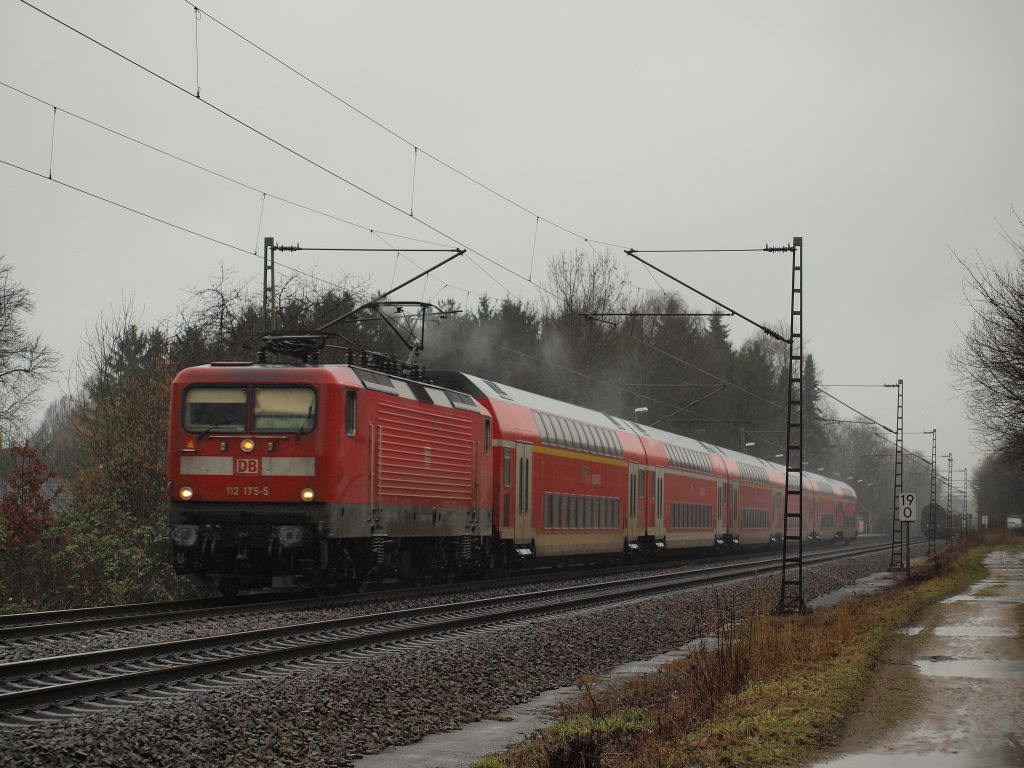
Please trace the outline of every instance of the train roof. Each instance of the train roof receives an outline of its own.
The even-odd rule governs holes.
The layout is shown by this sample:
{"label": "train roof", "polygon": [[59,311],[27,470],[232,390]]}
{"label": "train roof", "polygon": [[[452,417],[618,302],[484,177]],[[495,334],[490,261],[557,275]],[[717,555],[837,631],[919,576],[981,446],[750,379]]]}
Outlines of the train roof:
{"label": "train roof", "polygon": [[[396,375],[345,364],[317,364],[307,365],[252,363],[214,363],[185,369],[174,378],[176,383],[211,383],[224,378],[225,371],[231,371],[235,380],[252,382],[265,381],[268,373],[277,381],[298,382],[304,378],[333,379],[343,384],[386,392],[409,399],[429,400],[436,404],[481,412],[485,411],[474,398],[505,402],[524,407],[532,411],[562,417],[651,440],[701,455],[715,454],[737,464],[745,479],[767,482],[767,472],[786,474],[785,466],[758,457],[677,434],[534,393],[467,373],[452,371],[431,372],[429,381],[415,381]],[[856,498],[855,490],[846,483],[813,472],[803,471],[804,481],[811,480],[821,489],[829,487],[835,495]]]}
{"label": "train roof", "polygon": [[255,363],[216,363],[186,368],[179,372],[174,379],[175,385],[217,384],[229,381],[247,384],[268,384],[337,383],[345,386],[383,392],[403,398],[441,406],[485,414],[486,410],[470,393],[431,382],[415,380],[349,364],[312,364],[306,365]]}
{"label": "train roof", "polygon": [[[735,450],[715,445],[573,404],[551,398],[477,376],[460,372],[444,371],[430,374],[446,386],[465,391],[478,398],[503,401],[525,407],[535,411],[547,413],[621,431],[630,432],[638,436],[703,454],[716,454],[737,463],[744,475],[761,475],[757,470],[785,475],[785,466]],[[854,489],[845,483],[805,470],[802,475],[820,487],[829,486],[835,495],[855,497]]]}

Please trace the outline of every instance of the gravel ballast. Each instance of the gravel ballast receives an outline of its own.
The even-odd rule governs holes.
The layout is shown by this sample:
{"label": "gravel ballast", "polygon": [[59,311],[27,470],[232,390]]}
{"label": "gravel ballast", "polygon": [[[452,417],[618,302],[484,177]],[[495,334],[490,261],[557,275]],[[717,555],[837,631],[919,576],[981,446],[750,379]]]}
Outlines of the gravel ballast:
{"label": "gravel ballast", "polygon": [[[347,766],[360,755],[409,742],[436,731],[450,729],[527,700],[543,690],[563,686],[626,661],[647,658],[682,645],[706,633],[713,624],[715,610],[727,605],[742,615],[744,606],[761,592],[778,595],[775,577],[750,580],[548,619],[491,632],[480,632],[441,642],[210,691],[73,718],[49,725],[0,730],[0,765],[244,765]],[[890,554],[886,552],[804,569],[805,596],[808,600],[887,567]]]}
{"label": "gravel ballast", "polygon": [[[369,596],[366,601],[348,605],[324,605],[313,602],[309,607],[233,613],[229,610],[215,616],[187,619],[172,619],[131,626],[96,629],[76,633],[21,639],[9,642],[0,642],[0,664],[46,656],[54,656],[181,640],[364,615],[370,615],[411,608],[423,607],[467,600],[530,593],[546,589],[568,587],[624,578],[637,578],[704,569],[708,563],[689,563],[682,561],[662,568],[636,571],[631,574],[602,571],[574,578],[568,573],[558,578],[528,583],[494,584],[490,586],[466,585],[442,593],[400,598],[390,596],[386,590]],[[740,564],[759,557],[754,556],[721,560],[721,564]]]}

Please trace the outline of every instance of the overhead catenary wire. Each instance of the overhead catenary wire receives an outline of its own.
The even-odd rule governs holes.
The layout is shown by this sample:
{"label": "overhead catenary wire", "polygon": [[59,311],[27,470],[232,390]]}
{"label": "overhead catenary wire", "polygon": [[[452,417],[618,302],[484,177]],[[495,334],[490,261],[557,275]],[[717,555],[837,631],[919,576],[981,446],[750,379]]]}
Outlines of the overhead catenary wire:
{"label": "overhead catenary wire", "polygon": [[[204,9],[200,9],[188,0],[184,0],[188,6],[202,11],[205,16],[222,28],[272,60],[315,88],[376,126],[397,140],[414,149],[417,154],[421,154],[448,170],[523,212],[585,242],[590,241],[585,236],[549,218],[545,217],[428,151],[424,150],[419,144],[407,138],[296,68],[223,21],[212,15]],[[623,246],[592,240],[610,247],[623,248]]]}
{"label": "overhead catenary wire", "polygon": [[837,402],[865,419],[867,419],[872,423],[892,434],[896,434],[896,430],[881,423],[828,392],[820,386],[816,387],[816,390]]}
{"label": "overhead catenary wire", "polygon": [[[431,231],[447,239],[506,272],[515,276],[554,296],[553,292],[516,271],[508,267],[431,224],[419,216],[411,215],[396,204],[374,193],[258,128],[206,99],[198,99],[203,105],[297,158],[391,209],[419,223]],[[193,98],[192,94],[184,87],[68,23],[25,0],[18,0],[24,5],[146,73],[174,89]],[[586,240],[579,234],[568,232],[574,236]],[[554,226],[564,229],[555,223],[548,221]]]}
{"label": "overhead catenary wire", "polygon": [[[27,98],[61,113],[158,154],[235,185],[285,204],[325,217],[367,232],[371,235],[380,232],[386,235],[424,244],[443,247],[444,244],[422,239],[399,233],[389,232],[350,220],[273,193],[154,145],[49,101],[39,96],[0,80],[0,85]],[[51,168],[52,164],[52,142],[51,144]]]}
{"label": "overhead catenary wire", "polygon": [[[215,244],[249,256],[255,255],[244,248],[135,208],[57,179],[51,179],[38,172],[0,158],[0,163],[33,176],[51,181],[61,186],[129,212]],[[714,379],[777,408],[782,407],[709,372],[671,353],[645,341],[637,339],[642,344]],[[545,361],[515,350],[510,350],[500,345],[496,345],[503,349],[570,371],[590,380],[620,389],[636,396],[674,408],[675,405],[647,395],[641,395],[607,381],[578,372],[570,368]],[[283,267],[295,273],[340,289],[341,287],[321,277],[281,262],[277,262]],[[374,250],[398,251],[396,248]],[[473,262],[479,269],[484,270],[481,266]],[[440,249],[422,249],[429,251],[435,251]]]}
{"label": "overhead catenary wire", "polygon": [[[193,161],[65,108],[1,80],[0,85],[22,96],[52,109],[54,116],[54,133],[57,112],[61,113],[129,142],[260,195],[260,209],[258,219],[256,246],[252,252],[258,254],[265,204],[267,198],[319,215],[362,230],[383,240],[382,234],[413,242],[441,247],[443,244],[404,234],[386,231],[355,222],[275,194]],[[316,279],[321,279],[314,275],[282,264],[296,273]],[[483,294],[449,283],[450,287],[479,296]],[[167,224],[204,238],[203,233],[193,232],[171,222]],[[48,178],[52,178],[53,138],[51,138],[50,167]],[[385,241],[390,250],[401,250],[392,244]],[[403,255],[411,263],[419,269],[423,267]],[[118,201],[108,201],[116,206]],[[491,277],[498,286],[502,284]],[[79,190],[88,195],[88,190]]]}
{"label": "overhead catenary wire", "polygon": [[[557,298],[550,289],[532,280],[532,275],[524,275],[439,229],[423,219],[405,211],[390,202],[299,152],[292,147],[262,131],[254,126],[222,109],[208,99],[200,98],[200,102],[229,120],[249,130],[297,158],[330,175],[393,210],[409,217],[451,242],[463,247],[469,252],[490,263],[543,292]],[[18,0],[25,5],[50,19],[55,23],[122,59],[134,67],[189,96],[193,95],[187,89],[123,53],[105,44],[50,13],[25,0]],[[286,199],[266,193],[269,197],[311,212],[329,216],[337,220],[361,228],[370,228]],[[593,248],[593,242],[609,247],[622,247],[603,241],[585,238],[578,233],[572,231],[538,214],[538,218],[582,240]],[[491,280],[510,296],[509,288],[496,279],[471,259],[474,264]],[[225,176],[214,171],[208,171],[228,180],[243,184],[262,195],[263,190]],[[413,240],[402,234],[390,232],[390,236]],[[141,144],[147,145],[122,133],[118,135]],[[199,165],[176,157],[180,161],[202,169]],[[118,133],[112,129],[93,123],[98,127]],[[86,122],[93,122],[79,117]],[[204,11],[205,15],[214,18]],[[164,154],[174,157],[169,153]]]}
{"label": "overhead catenary wire", "polygon": [[[522,280],[553,297],[558,298],[557,294],[545,286],[534,282],[532,276],[526,276],[488,256],[421,218],[407,213],[396,204],[372,192],[267,133],[206,99],[199,99],[200,103],[284,151],[393,210],[410,218],[435,233],[466,249],[469,253]],[[176,90],[192,97],[187,89],[166,77],[26,0],[18,0],[24,5],[63,27]],[[507,201],[556,228],[582,240],[593,248],[593,242],[612,248],[623,248],[620,244],[585,237],[545,217],[539,215],[510,199],[490,190]],[[243,252],[249,252],[235,246],[172,223],[112,201],[106,201],[179,229]],[[648,342],[641,342],[646,346],[685,364],[690,363]],[[774,408],[784,409],[780,405],[741,388],[737,389],[767,403]],[[507,292],[507,287],[499,282],[470,257],[470,261]],[[735,386],[720,377],[702,371],[713,379]],[[719,252],[763,249],[712,249]],[[203,11],[205,15],[226,28],[221,22]],[[444,163],[428,153],[424,152],[430,159]],[[486,187],[467,175],[466,179]],[[288,268],[301,274],[306,274],[289,266]],[[782,338],[770,330],[766,329],[771,335]],[[464,175],[458,169],[452,168],[454,172]],[[698,370],[703,370],[696,366],[691,366]]]}
{"label": "overhead catenary wire", "polygon": [[[52,183],[144,218],[225,248],[256,258],[262,258],[247,249],[166,219],[103,196],[91,191],[57,179],[4,159],[0,158],[0,164]],[[322,282],[340,290],[344,290],[343,286],[338,285],[324,278],[282,262],[277,262],[280,266],[290,271],[316,281]]]}
{"label": "overhead catenary wire", "polygon": [[696,250],[686,251],[640,251],[630,248],[623,251],[628,255],[641,263],[691,291],[710,301],[728,312],[758,328],[767,335],[779,341],[790,343],[790,340],[775,331],[726,305],[700,290],[641,258],[637,253],[678,253],[691,252],[695,253],[718,252],[734,252],[754,250],[758,251],[769,250],[767,245],[762,249],[720,249],[700,251]]}

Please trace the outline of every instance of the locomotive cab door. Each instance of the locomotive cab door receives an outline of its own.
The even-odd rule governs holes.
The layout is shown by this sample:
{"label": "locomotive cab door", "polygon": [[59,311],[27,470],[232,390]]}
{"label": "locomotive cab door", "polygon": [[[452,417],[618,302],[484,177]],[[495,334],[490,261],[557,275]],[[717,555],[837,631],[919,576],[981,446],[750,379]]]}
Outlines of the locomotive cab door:
{"label": "locomotive cab door", "polygon": [[518,545],[529,545],[533,536],[532,511],[532,444],[518,442],[516,446],[516,491],[514,543]]}

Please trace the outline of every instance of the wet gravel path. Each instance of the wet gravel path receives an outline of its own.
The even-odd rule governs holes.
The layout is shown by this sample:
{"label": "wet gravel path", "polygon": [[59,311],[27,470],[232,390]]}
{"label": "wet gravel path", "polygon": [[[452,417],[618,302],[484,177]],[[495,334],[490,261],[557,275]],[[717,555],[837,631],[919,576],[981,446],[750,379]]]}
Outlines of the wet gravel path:
{"label": "wet gravel path", "polygon": [[[499,632],[482,633],[415,650],[407,650],[223,689],[70,719],[54,725],[0,730],[0,766],[160,765],[243,765],[348,766],[360,755],[415,740],[431,732],[454,728],[528,699],[543,690],[573,683],[582,676],[671,649],[708,632],[717,606],[732,605],[739,611],[760,594],[777,595],[777,579],[765,578],[540,621]],[[888,552],[805,569],[805,597],[809,599],[888,566]]]}

